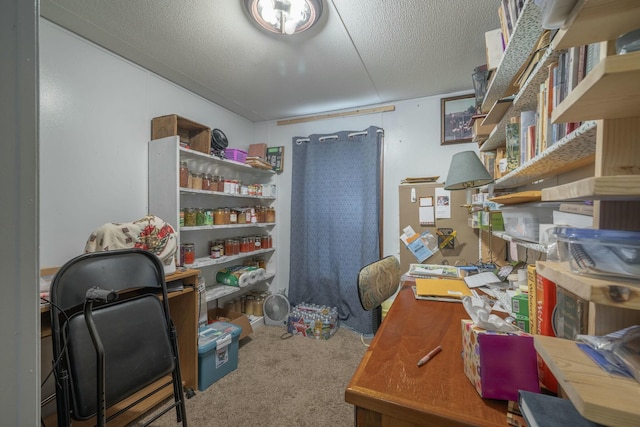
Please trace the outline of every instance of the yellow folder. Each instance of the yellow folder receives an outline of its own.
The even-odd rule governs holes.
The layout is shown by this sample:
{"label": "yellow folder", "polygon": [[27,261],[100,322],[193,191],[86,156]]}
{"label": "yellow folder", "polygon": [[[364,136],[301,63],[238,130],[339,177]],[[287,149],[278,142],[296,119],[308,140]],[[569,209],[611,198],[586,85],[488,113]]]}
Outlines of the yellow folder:
{"label": "yellow folder", "polygon": [[472,296],[472,293],[466,284],[463,279],[443,279],[421,278],[416,278],[416,293],[418,296],[431,297],[441,297],[461,299],[464,296]]}

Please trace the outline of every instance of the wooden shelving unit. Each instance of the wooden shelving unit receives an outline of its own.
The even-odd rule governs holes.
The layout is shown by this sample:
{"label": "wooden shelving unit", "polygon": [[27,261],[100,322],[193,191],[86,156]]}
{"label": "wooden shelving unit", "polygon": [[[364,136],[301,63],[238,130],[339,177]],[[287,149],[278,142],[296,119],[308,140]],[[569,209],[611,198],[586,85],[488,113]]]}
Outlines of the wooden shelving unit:
{"label": "wooden shelving unit", "polygon": [[625,378],[606,373],[589,358],[573,341],[537,335],[534,339],[535,348],[551,369],[559,383],[578,411],[585,417],[595,422],[610,426],[631,427],[637,426],[640,419],[640,406],[637,399],[640,394],[640,383],[633,379]]}
{"label": "wooden shelving unit", "polygon": [[579,0],[566,24],[568,28],[560,31],[552,43],[553,49],[558,50],[583,44],[588,44],[605,40],[614,40],[620,35],[637,28],[640,21],[640,3],[636,0]]}
{"label": "wooden shelving unit", "polygon": [[[485,152],[505,146],[505,124],[525,110],[535,110],[540,83],[546,78],[549,64],[557,59],[559,51],[571,47],[601,42],[600,51],[607,54],[553,112],[552,123],[583,122],[579,128],[512,172],[496,180],[494,188],[519,190],[540,189],[553,180],[554,184],[542,189],[542,201],[565,201],[594,200],[594,228],[622,230],[640,230],[640,92],[640,51],[616,56],[612,44],[618,36],[640,26],[640,0],[578,0],[565,29],[559,31],[529,79],[516,95],[511,105],[488,112],[486,120],[496,126],[479,150]],[[640,421],[640,384],[635,380],[610,375],[598,366],[572,341],[536,335],[535,344],[537,350],[579,412],[590,420],[610,426],[637,426]],[[551,261],[538,261],[536,271],[586,303],[588,310],[587,334],[603,335],[630,325],[640,324],[640,280],[587,276],[573,273],[567,263]],[[519,69],[531,49],[524,53],[510,52],[511,43],[532,47],[540,33],[524,31],[525,25],[519,21],[513,36],[498,70],[494,84],[489,86],[483,109],[505,96],[505,80],[512,81],[514,69]],[[494,232],[490,235],[514,242],[525,248],[545,252],[547,247],[514,240],[506,233]],[[523,15],[522,19],[540,19]]]}
{"label": "wooden shelving unit", "polygon": [[552,117],[552,122],[573,122],[598,119],[613,119],[640,116],[640,103],[638,99],[640,95],[640,84],[632,84],[640,80],[640,51],[627,54],[611,56],[602,59],[594,68],[553,112]]}

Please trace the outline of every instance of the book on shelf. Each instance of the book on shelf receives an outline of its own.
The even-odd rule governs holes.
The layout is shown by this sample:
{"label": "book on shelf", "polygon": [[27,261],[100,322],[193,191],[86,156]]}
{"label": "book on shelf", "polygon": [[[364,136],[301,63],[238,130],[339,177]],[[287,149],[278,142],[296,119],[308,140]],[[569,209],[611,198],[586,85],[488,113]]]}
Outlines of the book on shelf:
{"label": "book on shelf", "polygon": [[529,427],[553,427],[557,426],[588,427],[596,427],[600,425],[583,417],[578,411],[570,400],[541,393],[536,393],[523,390],[519,390],[519,407],[523,417]]}
{"label": "book on shelf", "polygon": [[556,312],[555,316],[556,322],[556,336],[564,339],[575,340],[578,334],[584,334],[587,332],[588,320],[588,301],[581,298],[561,287],[557,285],[556,290]]}
{"label": "book on shelf", "polygon": [[507,168],[508,172],[517,169],[520,164],[520,128],[519,117],[513,117],[510,122],[506,124],[506,144]]}
{"label": "book on shelf", "polygon": [[536,270],[536,264],[528,264],[527,267],[527,285],[528,289],[529,319],[529,323],[530,333],[534,334],[538,334],[537,319],[537,293]]}
{"label": "book on shelf", "polygon": [[529,139],[528,135],[530,126],[535,126],[536,118],[536,112],[533,110],[529,110],[520,112],[520,164],[524,164],[531,159],[531,153],[530,148],[528,145]]}
{"label": "book on shelf", "polygon": [[486,59],[487,63],[487,70],[497,69],[502,59],[504,52],[505,47],[504,42],[502,35],[502,30],[500,28],[485,32]]}
{"label": "book on shelf", "polygon": [[[542,276],[536,270],[536,314],[537,330],[538,334],[552,337],[556,336],[553,314],[556,307],[556,284],[552,281]],[[558,387],[558,383],[551,371],[542,358],[538,354],[538,371],[541,384],[552,392],[557,393]]]}

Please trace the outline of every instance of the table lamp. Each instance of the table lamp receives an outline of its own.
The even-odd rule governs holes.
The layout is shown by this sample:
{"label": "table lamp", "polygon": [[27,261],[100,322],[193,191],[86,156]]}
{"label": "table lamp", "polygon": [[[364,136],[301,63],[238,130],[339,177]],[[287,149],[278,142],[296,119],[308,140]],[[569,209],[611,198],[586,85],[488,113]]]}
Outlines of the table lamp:
{"label": "table lamp", "polygon": [[466,206],[471,205],[471,199],[472,189],[484,185],[491,183],[494,181],[474,151],[463,151],[453,155],[444,187],[445,190],[466,190]]}

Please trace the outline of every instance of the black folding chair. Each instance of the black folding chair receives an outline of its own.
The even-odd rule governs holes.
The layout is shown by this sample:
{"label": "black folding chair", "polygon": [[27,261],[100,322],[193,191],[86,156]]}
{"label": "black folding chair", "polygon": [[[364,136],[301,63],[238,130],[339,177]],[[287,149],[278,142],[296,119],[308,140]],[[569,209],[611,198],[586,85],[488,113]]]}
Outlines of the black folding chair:
{"label": "black folding chair", "polygon": [[[51,315],[58,426],[69,426],[71,420],[85,420],[95,416],[97,425],[105,424],[166,387],[173,387],[173,400],[144,425],[146,426],[175,407],[177,421],[187,425],[175,327],[171,323],[163,266],[156,255],[140,249],[126,249],[85,254],[68,261],[54,277],[51,286]],[[143,395],[106,417],[106,409],[143,390]]]}

